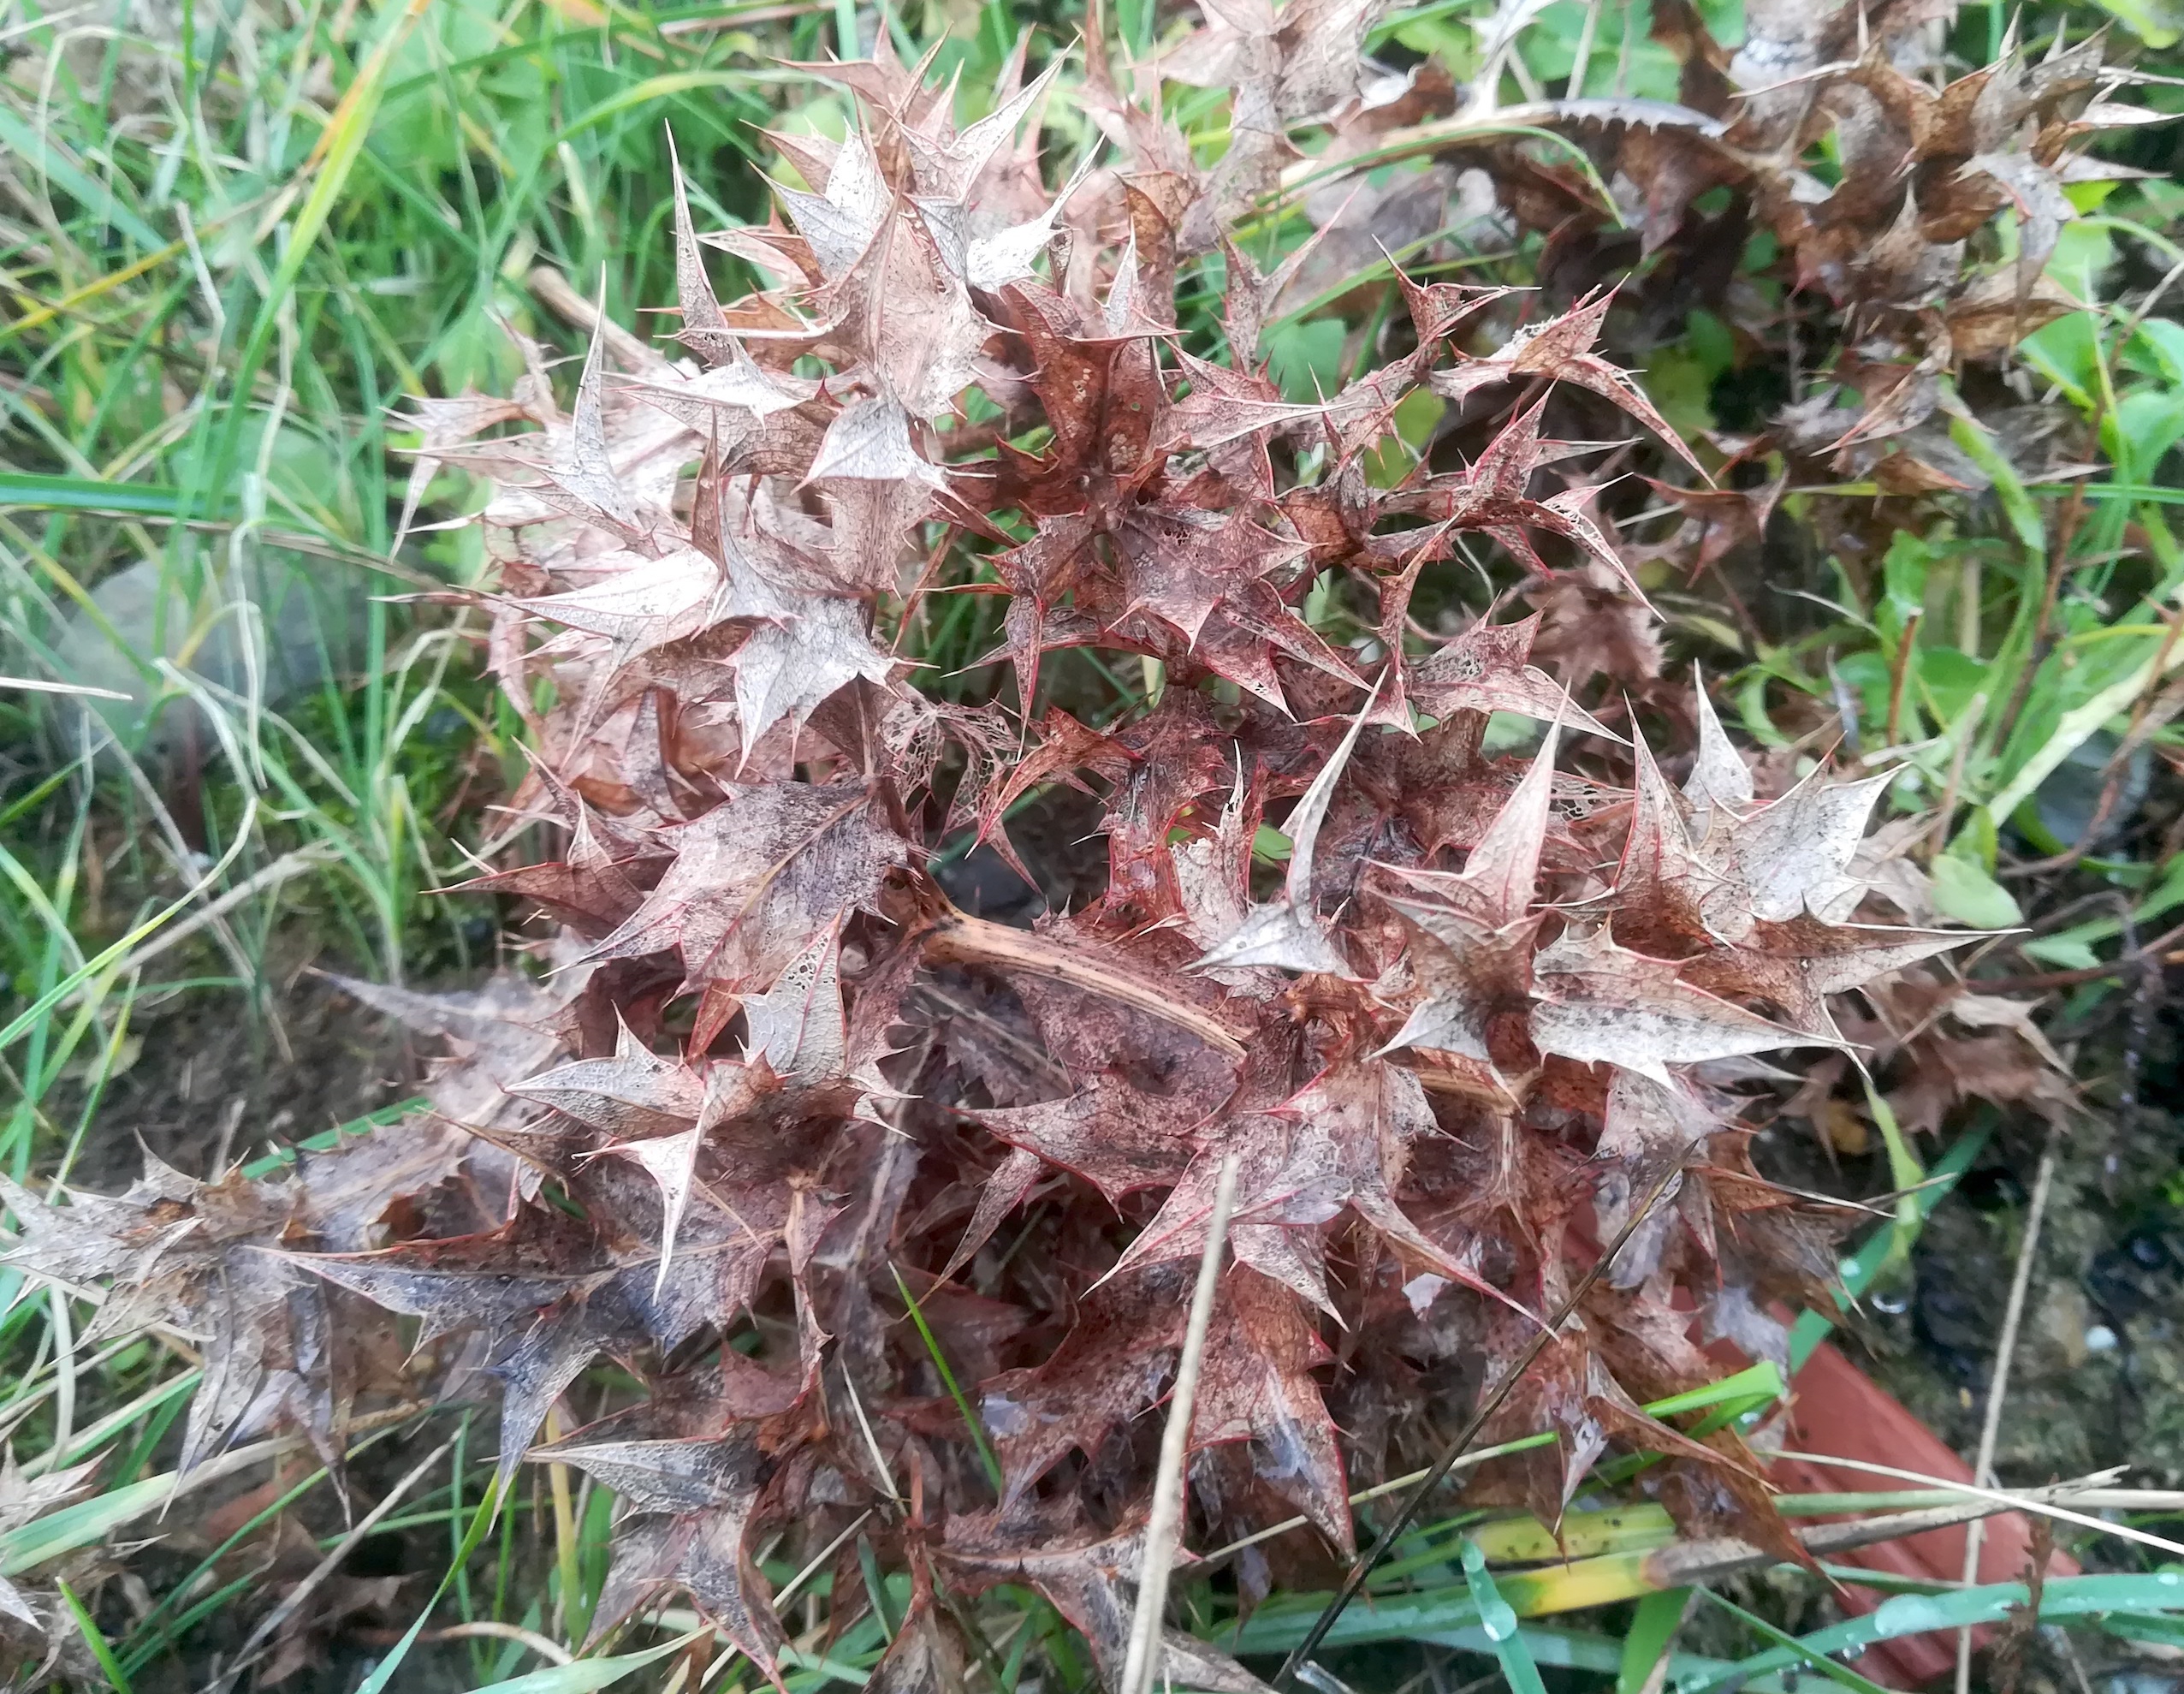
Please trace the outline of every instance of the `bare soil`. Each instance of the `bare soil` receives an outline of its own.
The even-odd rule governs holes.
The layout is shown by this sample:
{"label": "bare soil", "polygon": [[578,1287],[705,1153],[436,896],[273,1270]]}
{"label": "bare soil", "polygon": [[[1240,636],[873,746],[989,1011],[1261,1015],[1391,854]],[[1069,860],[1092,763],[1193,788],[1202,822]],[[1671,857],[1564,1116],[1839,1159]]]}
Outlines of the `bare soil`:
{"label": "bare soil", "polygon": [[352,968],[322,954],[305,935],[282,934],[269,947],[264,991],[255,997],[240,990],[193,988],[140,1000],[131,1016],[132,1061],[110,1082],[71,1180],[76,1186],[98,1192],[117,1191],[140,1173],[145,1150],[192,1175],[209,1178],[221,1164],[304,1139],[399,1098],[415,1073],[416,1057],[389,1020],[364,1012],[310,967]]}

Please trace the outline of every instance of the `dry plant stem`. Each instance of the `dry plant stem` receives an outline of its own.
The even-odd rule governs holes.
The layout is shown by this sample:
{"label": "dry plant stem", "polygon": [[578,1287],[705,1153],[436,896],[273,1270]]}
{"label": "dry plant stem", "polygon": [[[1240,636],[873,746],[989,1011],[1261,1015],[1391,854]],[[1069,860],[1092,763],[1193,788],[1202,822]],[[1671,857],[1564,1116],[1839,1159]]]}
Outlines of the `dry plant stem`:
{"label": "dry plant stem", "polygon": [[[1235,1059],[1243,1056],[1245,1048],[1236,1034],[1213,1015],[1179,999],[1161,995],[1152,985],[1113,972],[1037,934],[950,910],[929,930],[924,943],[928,958],[938,961],[993,966],[1034,973],[1119,1002],[1194,1034],[1214,1049]],[[1429,1055],[1406,1055],[1417,1061],[1409,1067],[1427,1092],[1464,1094],[1504,1106],[1516,1103],[1507,1094],[1487,1094],[1472,1079],[1423,1061]],[[953,1008],[953,1002],[936,994],[935,997]]]}
{"label": "dry plant stem", "polygon": [[[2069,1489],[2068,1496],[2074,1503],[2088,1510],[2175,1513],[2184,1512],[2184,1490],[2091,1488],[2083,1490]],[[2025,1490],[2028,1497],[2043,1497],[2054,1490]]]}
{"label": "dry plant stem", "polygon": [[1161,996],[1151,985],[1112,972],[1030,931],[1018,930],[951,910],[930,931],[925,943],[928,956],[955,962],[1002,966],[1037,974],[1113,999],[1187,1030],[1229,1057],[1243,1057],[1244,1045],[1228,1028],[1209,1014],[1177,999]]}
{"label": "dry plant stem", "polygon": [[[2009,1491],[2013,1500],[2047,1500],[2064,1498],[2089,1511],[2166,1512],[2184,1509],[2184,1491],[2090,1488],[2079,1482],[2068,1482],[2026,1490]],[[1309,1525],[1312,1520],[1300,1514],[1202,1554],[1193,1567],[1194,1575],[1202,1576],[1240,1551]],[[1982,1498],[1956,1502],[1951,1507],[1916,1507],[1919,1515],[1955,1512],[1945,1524],[1937,1519],[1923,1527],[1944,1527],[2014,1508]],[[1356,1506],[1411,1487],[1431,1473],[1421,1469],[1349,1495],[1349,1503]],[[1463,1469],[1502,1454],[1499,1448],[1487,1448],[1465,1455],[1453,1469]],[[1855,1525],[1831,1525],[1821,1527],[1828,1532],[1889,1520],[1861,1519]],[[1843,1550],[1854,1543],[1831,1540],[1815,1551]],[[1777,1502],[1786,1516],[1800,1497],[1784,1496]],[[1820,1531],[1793,1531],[1809,1547],[1815,1547],[1808,1538]],[[1922,1491],[1937,1495],[1950,1492],[1944,1487]],[[2115,1472],[2101,1472],[2093,1480],[2104,1480]],[[1914,1528],[1890,1533],[1917,1533]]]}
{"label": "dry plant stem", "polygon": [[[422,1632],[417,1638],[418,1644],[477,1638],[490,1638],[517,1642],[556,1667],[574,1662],[572,1653],[547,1637],[519,1626],[490,1620],[481,1620],[443,1626]],[[391,1644],[402,1638],[403,1631],[389,1630],[357,1632],[367,1641]]]}
{"label": "dry plant stem", "polygon": [[[774,1596],[777,1607],[794,1597],[811,1579],[826,1569],[836,1553],[870,1521],[875,1513],[868,1508],[841,1531],[787,1581]],[[701,1687],[714,1682],[742,1656],[742,1649],[729,1642],[728,1649],[706,1671]],[[695,1613],[674,1614],[679,1618],[688,1618],[688,1625],[676,1623],[674,1627],[702,1627]],[[662,1613],[659,1620],[664,1626],[669,1624],[669,1614]]]}
{"label": "dry plant stem", "polygon": [[1231,1152],[1221,1165],[1167,1418],[1148,1520],[1135,1614],[1119,1694],[1149,1694],[1157,1673],[1160,1633],[1171,1569],[1178,1546],[1190,1423],[1237,1180],[1240,1156]]}
{"label": "dry plant stem", "polygon": [[111,967],[115,975],[137,970],[219,919],[257,895],[327,865],[335,855],[331,848],[309,846],[283,855],[157,934]]}
{"label": "dry plant stem", "polygon": [[1590,0],[1573,56],[1572,65],[1565,84],[1565,98],[1582,98],[1591,54],[1595,40],[1603,0]]}
{"label": "dry plant stem", "polygon": [[531,292],[546,306],[571,326],[602,336],[616,357],[638,369],[652,363],[659,357],[644,341],[601,313],[596,305],[579,293],[567,279],[549,266],[535,266],[525,279]]}
{"label": "dry plant stem", "polygon": [[816,3],[787,4],[720,15],[670,20],[656,26],[662,37],[674,38],[725,30],[731,27],[747,28],[762,22],[780,21],[828,12],[828,7]]}
{"label": "dry plant stem", "polygon": [[1982,691],[1958,720],[1963,727],[1952,757],[1944,788],[1932,825],[1925,833],[1924,839],[1944,845],[1949,841],[1954,815],[1961,790],[1965,770],[1975,736],[1973,731],[1979,714],[1984,712],[1986,697]]}
{"label": "dry plant stem", "polygon": [[49,1320],[51,1326],[55,1370],[55,1429],[51,1445],[56,1450],[66,1451],[74,1442],[76,1391],[75,1344],[66,1290],[56,1284],[47,1285]]}
{"label": "dry plant stem", "polygon": [[[569,1608],[577,1587],[579,1566],[576,1521],[567,1465],[552,1463],[547,1467],[553,1509],[561,1587],[554,1610],[555,1620],[566,1634]],[[545,1430],[549,1442],[560,1440],[565,1431],[558,1401],[546,1412]]]}
{"label": "dry plant stem", "polygon": [[[573,1655],[558,1643],[537,1632],[515,1625],[489,1620],[481,1620],[425,1631],[414,1638],[418,1645],[473,1638],[491,1638],[518,1642],[556,1667],[574,1662]],[[352,1631],[355,1639],[371,1645],[392,1645],[402,1639],[407,1632],[392,1628],[373,1628]]]}
{"label": "dry plant stem", "polygon": [[[2119,1115],[2126,1119],[2139,1108],[2145,1057],[2151,1037],[2155,1007],[2164,986],[2163,955],[2134,945],[2129,949],[2140,961],[2138,984],[2134,992],[2127,1036],[2121,1058],[2122,1080],[2117,1099]],[[2135,926],[2127,908],[2125,921],[2126,939],[2135,942]],[[2108,1155],[2109,1167],[2112,1174],[2114,1153]]]}
{"label": "dry plant stem", "polygon": [[[1794,1532],[1798,1542],[1815,1556],[1852,1551],[1888,1541],[1968,1523],[1977,1529],[1990,1517],[2024,1507],[2036,1496],[2067,1493],[2068,1486],[2031,1491],[2006,1505],[1991,1500],[1961,1500],[1949,1505],[1892,1513],[1883,1517],[1818,1525]],[[1712,1580],[1781,1563],[1778,1554],[1734,1537],[1672,1544],[1645,1557],[1647,1577],[1663,1589]]]}
{"label": "dry plant stem", "polygon": [[864,1444],[888,1499],[899,1511],[905,1507],[904,1498],[895,1484],[891,1470],[880,1447],[852,1378],[846,1371],[842,1379]]}
{"label": "dry plant stem", "polygon": [[209,1694],[225,1694],[258,1657],[280,1626],[294,1614],[364,1539],[455,1444],[452,1435],[414,1466],[330,1549],[306,1577],[262,1619],[226,1671],[211,1686]]}
{"label": "dry plant stem", "polygon": [[1476,1408],[1458,1434],[1407,1497],[1396,1515],[1365,1553],[1353,1563],[1342,1584],[1277,1673],[1273,1685],[1278,1690],[1294,1682],[1298,1672],[1361,1590],[1372,1572],[1414,1521],[1425,1500],[1457,1465],[1481,1430],[1516,1387],[1544,1348],[1664,1198],[1677,1186],[1683,1172],[1678,1166],[1666,1172],[1552,1317]]}
{"label": "dry plant stem", "polygon": [[1901,739],[1902,709],[1910,659],[1914,648],[1923,613],[1913,613],[1906,621],[1898,641],[1897,651],[1891,675],[1885,728],[1888,742],[1894,746]]}
{"label": "dry plant stem", "polygon": [[[2050,1126],[2042,1151],[1999,1337],[1979,1440],[1973,1468],[1973,1482],[1980,1486],[1991,1486],[1993,1460],[2015,1351],[2056,1166],[2056,1132]],[[1969,1694],[1971,1663],[1971,1630],[1964,1627],[1956,1632],[1956,1694]],[[1976,1579],[1985,1529],[1984,1520],[1973,1522],[1967,1531],[1961,1581],[1968,1585]]]}
{"label": "dry plant stem", "polygon": [[[1243,1550],[1310,1525],[1311,1519],[1302,1513],[1254,1532],[1202,1555],[1193,1570],[1201,1574]],[[1411,1488],[1433,1475],[1430,1467],[1414,1471],[1348,1495],[1348,1503],[1355,1507]],[[1463,1456],[1451,1470],[1467,1468],[1490,1457],[1501,1456],[1495,1448]]]}
{"label": "dry plant stem", "polygon": [[[0,1442],[3,1442],[46,1400],[60,1391],[59,1359],[27,1370],[17,1380],[21,1388],[0,1419]],[[112,1359],[145,1338],[133,1334],[116,1338],[86,1360],[77,1361],[73,1367],[79,1376],[93,1375]],[[74,1441],[49,1443],[47,1450],[23,1465],[25,1476],[40,1475],[57,1465],[53,1455],[64,1454]],[[109,1428],[110,1413],[80,1433],[80,1439],[88,1441]],[[48,1370],[56,1371],[55,1379],[31,1387],[40,1374]],[[134,1416],[143,1397],[119,1409]]]}
{"label": "dry plant stem", "polygon": [[[272,1438],[234,1449],[205,1461],[183,1477],[175,1478],[169,1492],[147,1502],[140,1510],[116,1521],[113,1526],[167,1510],[177,1498],[249,1468],[260,1461],[300,1450],[307,1445],[305,1436],[298,1435]],[[431,1405],[419,1401],[357,1418],[348,1424],[345,1432],[350,1438],[413,1418],[433,1409]]]}
{"label": "dry plant stem", "polygon": [[2184,939],[2184,924],[2168,930],[2151,942],[2128,951],[2114,961],[2091,967],[2005,978],[1976,979],[1972,985],[1985,993],[2025,993],[2077,985],[2144,968],[2150,964],[2157,966],[2169,949]]}
{"label": "dry plant stem", "polygon": [[1921,1472],[1847,1457],[1783,1449],[1780,1456],[1804,1459],[1825,1468],[1849,1470],[1946,1489],[1959,1495],[1992,1501],[2148,1546],[2184,1559],[2184,1544],[2127,1525],[2116,1523],[2033,1499],[1978,1484],[1952,1483]]}

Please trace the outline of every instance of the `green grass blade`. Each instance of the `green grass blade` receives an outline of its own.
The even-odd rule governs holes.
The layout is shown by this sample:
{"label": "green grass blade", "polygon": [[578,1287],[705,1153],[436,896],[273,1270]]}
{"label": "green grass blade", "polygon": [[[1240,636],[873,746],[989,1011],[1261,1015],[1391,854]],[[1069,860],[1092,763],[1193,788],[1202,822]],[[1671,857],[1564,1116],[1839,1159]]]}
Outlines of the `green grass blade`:
{"label": "green grass blade", "polygon": [[976,1447],[988,1476],[998,1496],[1005,1490],[1003,1471],[988,1442],[982,1425],[957,1380],[917,1303],[898,1269],[893,1270],[894,1278],[908,1312],[947,1391],[953,1400]]}
{"label": "green grass blade", "polygon": [[579,133],[660,99],[695,90],[749,86],[752,80],[749,73],[730,70],[694,70],[664,74],[647,79],[592,106],[570,121],[561,132],[559,139],[564,141]]}
{"label": "green grass blade", "polygon": [[461,1543],[435,1590],[407,1631],[358,1691],[358,1694],[385,1694],[442,1598],[454,1584],[457,1573],[466,1566],[490,1526],[501,1502],[501,1480],[496,1475],[488,1484]]}
{"label": "green grass blade", "polygon": [[1862,1676],[1719,1595],[1703,1589],[1700,1590],[1706,1599],[1784,1651],[1795,1655],[1799,1661],[1824,1679],[1864,1694],[1888,1694],[1881,1685]]}
{"label": "green grass blade", "polygon": [[[1991,1138],[1993,1125],[1991,1118],[1960,1137],[1933,1166],[1924,1186],[1914,1196],[1921,1223],[1952,1190]],[[1852,1301],[1862,1295],[1888,1263],[1899,1236],[1899,1223],[1892,1222],[1874,1231],[1842,1264],[1841,1275],[1845,1294]],[[1799,1317],[1790,1331],[1789,1357],[1792,1371],[1801,1369],[1816,1347],[1837,1328],[1837,1317],[1808,1310]]]}
{"label": "green grass blade", "polygon": [[67,1583],[56,1580],[56,1589],[73,1617],[86,1644],[116,1694],[131,1694],[130,1685],[101,1631]]}
{"label": "green grass blade", "polygon": [[1480,1615],[1480,1625],[1493,1643],[1511,1694],[1546,1694],[1540,1670],[1526,1643],[1514,1610],[1501,1596],[1487,1566],[1484,1552],[1475,1541],[1465,1542],[1461,1557],[1469,1592]]}
{"label": "green grass blade", "polygon": [[1621,1661],[1617,1670],[1615,1694],[1642,1694],[1663,1658],[1668,1655],[1691,1600],[1691,1589],[1667,1590],[1645,1596],[1637,1603],[1632,1622],[1624,1637]]}
{"label": "green grass blade", "polygon": [[63,1554],[99,1542],[110,1530],[151,1510],[172,1490],[175,1479],[172,1473],[161,1473],[35,1519],[0,1536],[0,1576],[15,1576]]}
{"label": "green grass blade", "polygon": [[[2029,1603],[2031,1595],[2022,1582],[1985,1585],[1944,1594],[1895,1596],[1871,1614],[1797,1638],[1797,1649],[1776,1648],[1726,1667],[1719,1673],[1677,1679],[1677,1694],[1707,1694],[1739,1686],[1752,1678],[1807,1663],[1808,1653],[1831,1654],[1902,1637],[2001,1622]],[[2184,1572],[2166,1571],[2151,1574],[2105,1574],[2050,1579],[2044,1586],[2039,1615],[2041,1621],[2124,1611],[2175,1617],[2184,1606]]]}
{"label": "green grass blade", "polygon": [[41,175],[80,205],[86,211],[103,220],[144,249],[159,249],[166,245],[163,238],[131,209],[118,201],[111,191],[77,164],[49,134],[34,130],[6,104],[0,104],[0,146],[19,162],[26,175]]}
{"label": "green grass blade", "polygon": [[205,499],[207,489],[223,489],[230,485],[245,424],[253,412],[246,399],[272,342],[282,306],[291,295],[316,243],[343,190],[383,99],[388,74],[397,53],[428,9],[430,0],[407,0],[389,22],[334,110],[326,130],[304,169],[314,172],[230,384],[233,395],[209,482],[197,484],[198,499]]}
{"label": "green grass blade", "polygon": [[69,511],[171,518],[180,515],[184,500],[181,490],[161,485],[0,470],[0,508],[53,511]]}

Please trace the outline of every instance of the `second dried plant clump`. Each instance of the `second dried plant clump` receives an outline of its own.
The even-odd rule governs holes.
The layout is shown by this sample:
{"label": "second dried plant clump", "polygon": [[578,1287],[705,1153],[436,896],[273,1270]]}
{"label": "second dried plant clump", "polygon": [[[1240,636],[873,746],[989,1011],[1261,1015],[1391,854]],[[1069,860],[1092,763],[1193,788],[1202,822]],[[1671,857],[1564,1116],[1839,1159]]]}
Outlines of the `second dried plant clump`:
{"label": "second dried plant clump", "polygon": [[[1826,1296],[1831,1231],[1752,1167],[1737,1113],[1769,1056],[1843,1047],[1829,997],[1943,953],[1956,935],[1861,923],[1868,818],[1888,779],[1810,775],[1769,799],[1697,692],[1683,785],[1530,663],[1540,620],[1478,621],[1429,649],[1408,615],[1415,591],[1480,538],[1628,632],[1647,609],[1570,468],[1599,449],[1544,434],[1554,396],[1577,389],[1688,460],[1633,382],[1595,352],[1605,295],[1482,350],[1476,326],[1499,291],[1398,278],[1412,348],[1315,405],[1288,403],[1258,366],[1271,281],[1220,229],[1234,183],[1202,171],[1172,127],[1123,99],[1096,51],[1083,93],[1124,158],[1049,187],[1037,136],[1051,71],[959,131],[950,94],[886,59],[828,68],[858,95],[863,121],[840,145],[784,137],[783,225],[701,235],[678,196],[679,354],[602,330],[563,411],[537,348],[515,395],[421,401],[426,455],[490,474],[490,665],[533,740],[519,820],[549,826],[560,854],[480,881],[558,921],[549,972],[453,998],[353,990],[452,1045],[425,1112],[266,1181],[156,1174],[127,1196],[40,1213],[11,1258],[75,1281],[106,1277],[200,1329],[207,1370],[184,1459],[283,1421],[332,1446],[386,1369],[341,1315],[361,1300],[414,1317],[451,1390],[481,1372],[499,1388],[504,1474],[528,1455],[588,1471],[622,1501],[601,1628],[680,1590],[769,1671],[784,1639],[751,1550],[775,1533],[800,1561],[856,1522],[914,1584],[888,1675],[914,1681],[963,1651],[941,1593],[1036,1589],[1119,1667],[1165,1393],[1223,1160],[1241,1164],[1232,1246],[1191,1434],[1192,1542],[1207,1548],[1300,1514],[1309,1524],[1238,1561],[1246,1591],[1356,1549],[1349,1495],[1426,1459],[1651,1195],[1660,1200],[1505,1403],[1488,1438],[1551,1429],[1559,1440],[1488,1477],[1552,1521],[1611,1445],[1666,1454],[1646,1483],[1693,1530],[1735,1532],[1796,1557],[1736,1435],[1686,1435],[1639,1409],[1718,1376],[1706,1342],[1783,1358],[1783,1313]],[[1013,858],[1005,819],[1026,795],[1060,783],[1097,787],[1107,876],[1096,899],[1018,931],[954,910],[929,867],[971,835]],[[998,700],[963,705],[923,692],[904,645],[942,590],[1000,597]],[[1473,463],[1379,484],[1365,470],[1420,387],[1503,415]],[[1100,727],[1051,704],[1057,656],[1080,648],[1145,659],[1158,691]],[[1226,259],[1226,364],[1181,350],[1177,276],[1218,244]],[[1333,645],[1303,610],[1315,583],[1347,580],[1377,610],[1378,639]],[[1243,1687],[1243,1670],[1173,1632],[1166,1673],[1180,1685]],[[723,306],[708,280],[708,243],[764,270],[776,287]],[[574,1391],[602,1420],[540,1447],[549,1408]],[[1312,63],[1312,101],[1354,99],[1357,61]],[[1488,752],[1493,714],[1537,721],[1535,753]],[[636,1372],[642,1396],[578,1385],[602,1358]],[[257,1304],[215,1303],[246,1253]],[[1254,862],[1278,821],[1286,868]]]}

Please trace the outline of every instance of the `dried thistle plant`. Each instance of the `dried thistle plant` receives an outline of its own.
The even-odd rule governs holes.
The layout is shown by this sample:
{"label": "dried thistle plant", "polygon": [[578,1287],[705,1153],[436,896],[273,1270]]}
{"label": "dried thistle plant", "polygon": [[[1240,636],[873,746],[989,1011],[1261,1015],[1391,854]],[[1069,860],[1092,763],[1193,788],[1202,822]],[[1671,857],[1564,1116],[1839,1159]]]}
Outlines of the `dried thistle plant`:
{"label": "dried thistle plant", "polygon": [[[1559,1441],[1486,1475],[1550,1522],[1611,1446],[1665,1455],[1647,1483],[1694,1532],[1731,1532],[1801,1560],[1736,1434],[1686,1435],[1640,1408],[1712,1378],[1706,1340],[1783,1358],[1783,1310],[1826,1297],[1831,1225],[1753,1167],[1740,1114],[1768,1055],[1848,1051],[1829,1000],[1954,948],[1957,933],[1861,922],[1866,826],[1889,775],[1758,782],[1697,689],[1688,780],[1671,785],[1627,712],[1619,734],[1532,661],[1544,628],[1566,662],[1649,642],[1649,607],[1571,468],[1599,447],[1546,434],[1550,401],[1578,390],[1629,419],[1636,450],[1700,463],[1598,345],[1606,294],[1482,348],[1478,331],[1507,291],[1398,277],[1408,348],[1315,404],[1286,401],[1258,362],[1264,328],[1292,265],[1262,276],[1225,225],[1278,179],[1286,127],[1365,108],[1356,19],[1237,9],[1206,51],[1237,75],[1237,141],[1212,171],[1093,54],[1080,95],[1119,161],[1050,173],[1039,119],[1058,75],[1010,73],[982,120],[958,128],[953,92],[886,57],[826,68],[859,102],[844,141],[781,136],[780,223],[701,235],[677,193],[678,351],[602,330],[563,409],[540,348],[514,395],[420,401],[420,481],[448,463],[490,477],[490,668],[531,731],[535,763],[513,810],[561,852],[475,882],[558,924],[549,972],[448,998],[352,985],[369,1002],[453,1043],[428,1112],[263,1180],[154,1173],[127,1195],[50,1210],[8,1186],[25,1233],[7,1258],[70,1283],[114,1282],[109,1327],[157,1311],[205,1351],[182,1465],[248,1431],[288,1422],[335,1453],[352,1405],[388,1376],[362,1310],[407,1314],[451,1392],[482,1373],[500,1392],[503,1480],[527,1457],[584,1470],[622,1502],[600,1632],[680,1590],[769,1674],[785,1639],[751,1549],[776,1530],[807,1555],[855,1523],[914,1585],[881,1684],[945,1685],[966,1651],[945,1596],[1015,1583],[1042,1593],[1119,1673],[1154,1458],[1146,1422],[1172,1368],[1221,1165],[1238,1166],[1235,1223],[1190,1435],[1193,1538],[1226,1539],[1301,1513],[1311,1527],[1238,1562],[1246,1591],[1356,1550],[1349,1495],[1431,1451],[1439,1420],[1514,1360],[1648,1192],[1667,1194],[1505,1401],[1488,1438],[1552,1429]],[[1097,897],[1018,930],[957,910],[930,869],[943,844],[974,838],[1020,865],[1004,820],[1027,794],[1065,783],[1095,791],[1108,867]],[[923,692],[903,637],[941,589],[996,596],[1010,690],[970,706]],[[1498,545],[1549,607],[1426,645],[1409,614],[1427,573],[1459,576],[1472,538]],[[1504,410],[1469,466],[1369,478],[1398,403],[1418,389]],[[1159,689],[1104,726],[1071,716],[1042,683],[1076,649],[1143,659]],[[602,1357],[637,1372],[644,1392],[571,1436],[537,1445],[549,1410]],[[1220,249],[1226,363],[1184,350],[1178,276]],[[1200,1688],[1255,1686],[1241,1667],[1171,1631],[1161,1675]],[[1303,610],[1328,579],[1370,597],[1377,628],[1338,645]],[[1760,137],[1649,129],[1652,168],[1723,148],[1764,175]],[[2039,187],[2046,130],[2021,168],[1976,151],[1950,193]],[[775,285],[723,305],[707,249],[730,253]],[[2064,73],[2018,68],[2003,104],[2038,117]],[[1487,750],[1495,713],[1545,727],[1529,757]],[[1885,105],[1894,71],[1864,60],[1850,77]]]}

